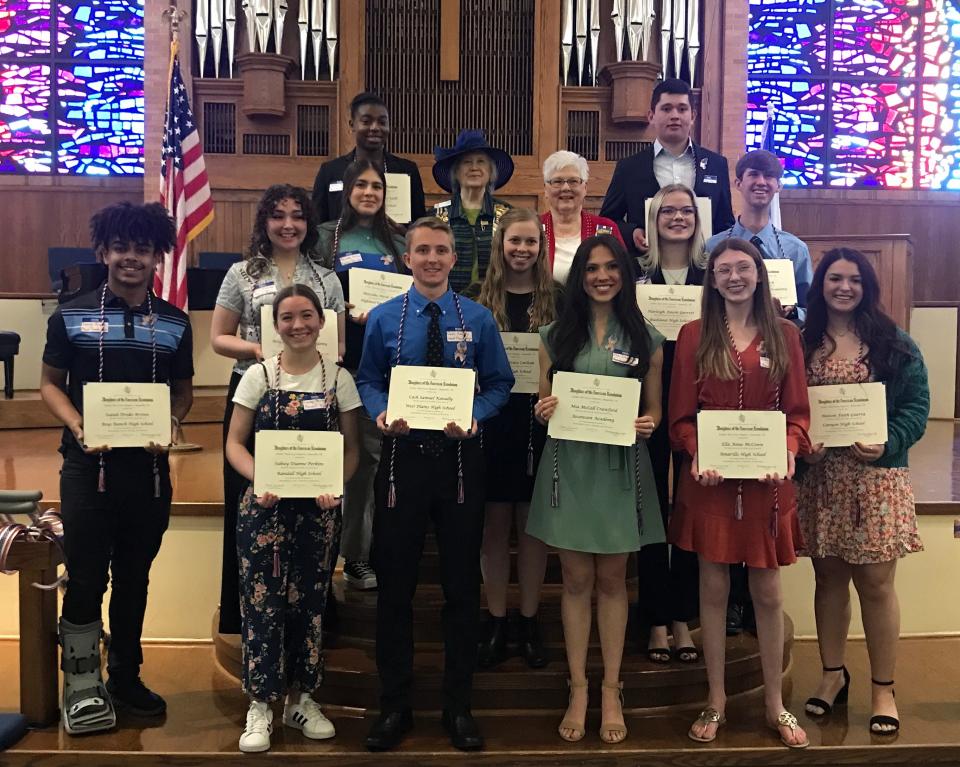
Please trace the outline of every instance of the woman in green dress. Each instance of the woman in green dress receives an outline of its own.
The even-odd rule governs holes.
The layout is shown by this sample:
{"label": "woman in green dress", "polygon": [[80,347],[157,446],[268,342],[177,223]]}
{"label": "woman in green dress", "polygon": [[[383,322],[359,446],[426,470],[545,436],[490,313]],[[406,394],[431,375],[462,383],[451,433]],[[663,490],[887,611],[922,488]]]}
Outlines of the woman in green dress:
{"label": "woman in green dress", "polygon": [[655,484],[646,443],[661,418],[662,335],[646,323],[636,301],[631,263],[623,245],[609,234],[586,238],[576,252],[568,278],[564,307],[557,321],[540,329],[540,398],[535,406],[535,416],[546,424],[557,409],[558,398],[551,393],[554,371],[637,378],[643,382],[639,415],[633,420],[638,441],[629,447],[548,438],[535,483],[526,532],[559,550],[563,576],[562,617],[569,672],[570,702],[558,732],[563,739],[576,742],[584,736],[587,705],[586,659],[591,625],[591,596],[596,587],[598,624],[604,668],[601,690],[601,739],[610,744],[622,741],[628,733],[622,715],[622,684],[619,679],[627,620],[626,570],[628,555],[646,544],[663,542],[664,534]]}

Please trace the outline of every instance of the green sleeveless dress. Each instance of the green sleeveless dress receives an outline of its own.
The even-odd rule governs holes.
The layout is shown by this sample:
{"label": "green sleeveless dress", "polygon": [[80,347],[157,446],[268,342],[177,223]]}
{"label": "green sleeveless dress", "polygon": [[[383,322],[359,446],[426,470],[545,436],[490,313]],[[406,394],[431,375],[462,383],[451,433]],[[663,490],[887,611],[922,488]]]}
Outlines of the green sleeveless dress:
{"label": "green sleeveless dress", "polygon": [[[637,445],[628,447],[559,440],[548,437],[539,465],[526,529],[527,533],[556,548],[602,554],[633,552],[648,544],[665,542],[665,537],[654,478],[646,441],[640,440]],[[591,341],[576,358],[573,372],[626,377],[630,368],[612,361],[612,354],[623,332],[612,316],[606,342],[601,345],[596,344],[591,330]],[[642,533],[636,508],[635,450],[640,450],[640,470]],[[555,508],[551,502],[553,479],[553,457],[556,444],[559,469],[559,504]],[[663,343],[665,337],[648,324],[651,353]],[[552,324],[539,329],[541,338],[552,360],[554,355],[547,340]]]}

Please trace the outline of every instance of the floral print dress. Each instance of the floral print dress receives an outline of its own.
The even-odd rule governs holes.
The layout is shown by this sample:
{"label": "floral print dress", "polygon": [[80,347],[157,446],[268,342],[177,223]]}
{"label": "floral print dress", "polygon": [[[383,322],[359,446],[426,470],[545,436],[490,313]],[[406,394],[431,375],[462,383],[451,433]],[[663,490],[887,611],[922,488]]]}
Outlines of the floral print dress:
{"label": "floral print dress", "polygon": [[[257,504],[251,483],[241,497],[237,528],[237,543],[241,594],[243,690],[255,700],[270,702],[279,701],[291,686],[310,693],[321,685],[323,672],[322,643],[322,621],[341,528],[341,509],[322,510],[312,499],[281,500],[271,510]],[[338,413],[334,386],[327,392],[280,391],[268,388],[255,410],[255,432],[265,429],[338,430]],[[324,403],[320,406],[303,404],[312,400]]]}
{"label": "floral print dress", "polygon": [[[861,463],[848,448],[828,448],[825,458],[819,463],[807,466],[799,482],[798,511],[805,546],[797,553],[815,558],[835,557],[854,565],[888,562],[923,549],[917,528],[914,499],[908,468],[887,468]],[[809,386],[866,382],[870,377],[863,362],[855,359],[825,359],[817,355],[808,373]]]}

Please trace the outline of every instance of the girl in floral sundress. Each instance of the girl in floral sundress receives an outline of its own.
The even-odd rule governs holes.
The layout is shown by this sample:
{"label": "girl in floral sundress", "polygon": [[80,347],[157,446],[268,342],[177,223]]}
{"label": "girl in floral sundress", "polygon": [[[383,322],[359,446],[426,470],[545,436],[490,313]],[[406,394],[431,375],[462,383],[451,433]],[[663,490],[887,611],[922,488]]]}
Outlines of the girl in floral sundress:
{"label": "girl in floral sundress", "polygon": [[344,445],[343,468],[345,481],[351,477],[358,463],[358,413],[360,399],[350,374],[316,351],[316,342],[323,320],[323,309],[318,295],[305,285],[295,284],[280,290],[273,305],[274,324],[283,342],[283,352],[247,369],[237,388],[226,448],[228,461],[249,483],[240,500],[237,524],[237,541],[242,620],[243,688],[251,700],[239,748],[245,752],[266,751],[270,746],[273,714],[269,704],[286,696],[282,722],[315,740],[334,737],[334,727],[311,696],[322,682],[322,620],[341,527],[341,498],[324,493],[315,498],[281,498],[272,492],[253,494],[254,458],[246,446],[251,433],[264,430],[341,431]]}
{"label": "girl in floral sundress", "polygon": [[874,269],[859,251],[839,247],[827,253],[818,266],[812,282],[804,336],[809,386],[875,381],[885,383],[888,435],[886,444],[860,444],[828,449],[816,444],[805,459],[808,466],[800,481],[798,508],[805,546],[801,553],[811,557],[816,574],[815,608],[823,676],[815,695],[806,701],[806,711],[813,716],[827,716],[835,705],[847,702],[850,677],[843,663],[850,616],[849,584],[852,579],[859,596],[871,667],[873,715],[869,726],[872,734],[891,735],[899,730],[893,683],[900,610],[894,586],[897,559],[921,549],[907,462],[907,451],[923,434],[929,410],[929,392],[925,365],[916,344],[879,307],[879,284]]}

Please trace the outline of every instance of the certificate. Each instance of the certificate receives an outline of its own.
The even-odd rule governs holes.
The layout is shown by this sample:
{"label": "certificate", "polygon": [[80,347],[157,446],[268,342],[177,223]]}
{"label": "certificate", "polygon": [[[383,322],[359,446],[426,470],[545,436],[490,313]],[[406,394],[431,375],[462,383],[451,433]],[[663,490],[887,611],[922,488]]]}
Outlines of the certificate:
{"label": "certificate", "polygon": [[553,378],[552,393],[558,400],[557,407],[549,421],[548,435],[556,439],[626,446],[633,445],[636,441],[634,421],[638,417],[642,382],[635,378],[584,374],[568,372],[557,372]]}
{"label": "certificate", "polygon": [[808,387],[811,417],[809,432],[811,443],[822,443],[827,447],[847,447],[858,441],[864,444],[884,444],[888,438],[885,387],[883,383],[872,382]]}
{"label": "certificate", "polygon": [[[319,333],[316,348],[324,356],[335,360],[339,358],[337,313],[330,309],[324,309],[324,323]],[[273,305],[263,305],[261,309],[261,348],[265,358],[278,355],[283,349],[283,343],[275,328],[273,321]]]}
{"label": "certificate", "polygon": [[161,445],[170,445],[172,428],[169,385],[162,383],[106,383],[86,382],[83,387],[83,422],[84,442],[87,447],[108,446],[112,448],[129,447],[144,447],[151,442]]}
{"label": "certificate", "polygon": [[262,430],[256,433],[255,443],[254,492],[257,496],[270,492],[282,498],[315,498],[322,494],[343,495],[343,436],[338,432],[324,431],[274,430]]}
{"label": "certificate", "polygon": [[387,424],[402,418],[413,429],[442,430],[452,421],[465,430],[471,429],[476,375],[473,369],[401,365],[392,368],[388,393]]}
{"label": "certificate", "polygon": [[[701,231],[705,241],[712,236],[712,199],[709,197],[703,197],[697,196],[695,200],[701,226]],[[643,229],[647,228],[646,222],[649,222],[649,211],[652,198],[645,199],[644,222]]]}
{"label": "certificate", "polygon": [[386,186],[386,197],[385,204],[387,216],[395,222],[405,224],[411,222],[412,218],[410,179],[408,175],[401,173],[394,173],[386,172],[385,176]]}
{"label": "certificate", "polygon": [[698,465],[700,472],[712,468],[725,478],[736,479],[758,479],[770,474],[785,475],[787,468],[786,428],[785,414],[779,411],[723,410],[701,410],[697,418],[698,434]]}
{"label": "certificate", "polygon": [[795,306],[798,302],[793,262],[788,259],[781,259],[763,259],[768,274],[770,289],[773,298],[778,299],[782,306]]}
{"label": "certificate", "polygon": [[648,321],[670,341],[675,341],[682,326],[686,323],[700,318],[701,308],[702,286],[694,285],[664,285],[645,283],[636,284],[637,302],[645,319]]}
{"label": "certificate", "polygon": [[502,332],[501,336],[515,380],[511,393],[522,393],[529,394],[538,393],[540,376],[539,353],[540,337],[538,333],[524,333]]}
{"label": "certificate", "polygon": [[412,284],[412,276],[392,272],[361,268],[352,268],[347,271],[349,283],[350,301],[354,306],[351,312],[352,316],[358,316],[368,312],[376,306],[407,291]]}

